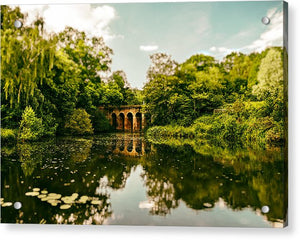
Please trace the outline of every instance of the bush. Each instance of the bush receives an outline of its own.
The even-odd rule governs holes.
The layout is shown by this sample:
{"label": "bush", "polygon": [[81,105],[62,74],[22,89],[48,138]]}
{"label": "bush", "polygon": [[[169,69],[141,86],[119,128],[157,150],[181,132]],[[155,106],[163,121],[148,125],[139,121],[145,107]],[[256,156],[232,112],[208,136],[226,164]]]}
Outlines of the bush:
{"label": "bush", "polygon": [[92,125],[90,118],[90,115],[83,109],[76,109],[68,118],[68,119],[65,124],[65,129],[72,134],[78,135],[93,134],[93,130]]}
{"label": "bush", "polygon": [[166,125],[168,126],[156,126],[152,127],[147,130],[147,136],[154,137],[168,137],[187,138],[191,138],[195,137],[195,134],[194,129],[193,129],[189,127]]}
{"label": "bush", "polygon": [[247,128],[245,132],[245,137],[248,143],[249,142],[256,143],[262,145],[266,144],[266,132],[274,127],[274,120],[270,117],[265,117],[261,118],[253,118],[248,120],[247,123]]}
{"label": "bush", "polygon": [[92,116],[92,123],[94,130],[94,132],[107,132],[111,130],[111,127],[109,121],[101,111],[97,110],[96,110]]}
{"label": "bush", "polygon": [[56,122],[56,119],[52,116],[51,112],[50,114],[48,114],[44,116],[43,117],[44,134],[46,136],[53,136],[57,133],[56,132],[58,125]]}
{"label": "bush", "polygon": [[275,121],[273,117],[266,116],[266,102],[245,102],[237,101],[226,109],[227,111],[211,115],[204,115],[195,120],[193,125],[189,127],[184,127],[176,125],[158,126],[149,128],[147,131],[147,135],[151,137],[172,137],[181,138],[194,137],[198,139],[208,140],[208,139],[222,144],[226,143],[226,145],[240,145],[243,143],[249,145],[257,145],[264,146],[267,144],[281,143],[284,137],[283,130],[284,128],[283,121]]}
{"label": "bush", "polygon": [[16,135],[17,137],[16,131],[11,129],[7,129],[1,128],[1,142],[5,144],[6,143],[11,143],[15,141],[16,139]]}
{"label": "bush", "polygon": [[20,125],[18,138],[24,141],[27,140],[36,140],[43,136],[44,130],[43,124],[42,123],[42,119],[36,117],[34,110],[29,106],[27,107],[26,107],[22,115],[22,119]]}

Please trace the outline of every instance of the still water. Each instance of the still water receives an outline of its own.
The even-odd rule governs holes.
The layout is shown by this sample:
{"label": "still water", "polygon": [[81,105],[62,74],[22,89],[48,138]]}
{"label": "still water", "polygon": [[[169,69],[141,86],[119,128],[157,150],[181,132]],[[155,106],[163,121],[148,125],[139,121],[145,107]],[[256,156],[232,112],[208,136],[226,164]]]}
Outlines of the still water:
{"label": "still water", "polygon": [[[139,134],[107,134],[90,138],[58,138],[36,143],[27,143],[1,149],[2,164],[1,169],[1,221],[5,223],[86,224],[164,225],[207,226],[270,227],[282,227],[284,218],[284,173],[283,155],[281,149],[231,149],[218,147],[189,140],[168,140],[164,141],[150,140]],[[22,202],[22,209],[16,210],[13,206],[13,202]],[[267,204],[271,209],[266,215],[260,209]]]}

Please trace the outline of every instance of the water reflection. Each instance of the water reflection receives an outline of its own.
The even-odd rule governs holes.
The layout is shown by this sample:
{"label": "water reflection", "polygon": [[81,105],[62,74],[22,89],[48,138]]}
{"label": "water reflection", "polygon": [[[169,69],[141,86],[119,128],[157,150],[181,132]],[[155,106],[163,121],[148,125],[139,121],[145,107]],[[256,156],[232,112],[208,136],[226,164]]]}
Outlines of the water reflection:
{"label": "water reflection", "polygon": [[[2,148],[2,166],[1,170],[2,190],[1,203],[20,201],[23,206],[21,210],[15,210],[11,207],[1,207],[2,222],[20,223],[102,224],[133,224],[219,226],[282,226],[285,216],[284,193],[285,189],[283,172],[284,168],[282,149],[230,149],[192,140],[178,141],[173,139],[148,141],[142,135],[132,134],[113,134],[90,138],[62,138],[44,142],[18,145],[14,149]],[[38,196],[25,196],[26,192],[31,192],[34,188],[61,195],[54,206],[40,191]],[[271,210],[268,214],[261,214],[260,207],[267,204]],[[70,205],[69,209],[61,209],[61,205]],[[67,200],[74,194],[79,198]]]}
{"label": "water reflection", "polygon": [[148,147],[147,144],[142,137],[141,139],[140,134],[132,134],[130,138],[126,135],[122,134],[124,135],[120,135],[116,138],[112,139],[111,145],[114,154],[123,155],[133,157],[138,157],[142,156],[147,152],[151,151],[151,144],[148,143]]}

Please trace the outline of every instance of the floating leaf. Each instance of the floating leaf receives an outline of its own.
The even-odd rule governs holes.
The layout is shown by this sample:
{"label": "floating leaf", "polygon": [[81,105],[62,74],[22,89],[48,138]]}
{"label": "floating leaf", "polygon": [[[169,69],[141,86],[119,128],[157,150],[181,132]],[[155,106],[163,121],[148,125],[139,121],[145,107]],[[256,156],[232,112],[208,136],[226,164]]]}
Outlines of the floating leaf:
{"label": "floating leaf", "polygon": [[54,199],[50,199],[46,201],[51,204],[53,206],[57,206],[58,203],[60,203],[60,201]]}
{"label": "floating leaf", "polygon": [[47,194],[49,192],[46,190],[41,191],[42,194]]}
{"label": "floating leaf", "polygon": [[6,202],[2,204],[1,203],[2,207],[7,207],[12,206],[12,202]]}
{"label": "floating leaf", "polygon": [[76,198],[80,195],[77,193],[73,193],[71,196],[71,197],[73,200],[78,199]]}
{"label": "floating leaf", "polygon": [[40,194],[39,196],[38,194],[38,198],[43,199],[41,198],[46,198],[48,196],[44,194]]}
{"label": "floating leaf", "polygon": [[61,194],[51,193],[49,194],[48,194],[47,198],[50,199],[60,199],[61,198]]}
{"label": "floating leaf", "polygon": [[64,197],[61,199],[64,203],[69,204],[74,203],[74,199],[70,198],[72,197],[67,196],[65,197]]}
{"label": "floating leaf", "polygon": [[79,200],[78,199],[78,203],[86,203],[86,201],[90,198],[87,196],[81,196]]}
{"label": "floating leaf", "polygon": [[93,200],[92,199],[91,204],[96,205],[100,205],[101,203],[101,201],[99,200]]}
{"label": "floating leaf", "polygon": [[68,209],[72,206],[68,204],[63,204],[65,205],[61,205],[60,208],[61,209]]}
{"label": "floating leaf", "polygon": [[33,188],[34,193],[35,192],[39,192],[40,190],[40,188]]}
{"label": "floating leaf", "polygon": [[38,196],[39,194],[39,192],[26,192],[25,195],[28,196]]}

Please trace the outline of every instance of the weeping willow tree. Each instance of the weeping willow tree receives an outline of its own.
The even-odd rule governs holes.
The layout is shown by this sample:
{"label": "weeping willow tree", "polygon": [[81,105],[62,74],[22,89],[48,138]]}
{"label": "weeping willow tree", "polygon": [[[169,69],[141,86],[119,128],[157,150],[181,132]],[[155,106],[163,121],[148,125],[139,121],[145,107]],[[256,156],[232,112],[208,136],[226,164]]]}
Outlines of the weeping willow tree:
{"label": "weeping willow tree", "polygon": [[9,103],[10,108],[17,106],[23,100],[26,106],[31,97],[33,97],[39,85],[43,84],[43,82],[47,80],[47,73],[53,68],[53,61],[56,49],[56,42],[55,38],[45,34],[43,30],[44,23],[43,19],[38,19],[29,26],[23,26],[22,28],[18,29],[14,27],[14,21],[18,19],[25,23],[26,21],[26,15],[22,14],[19,8],[12,9],[7,6],[1,6],[1,45],[1,83],[5,102]]}

